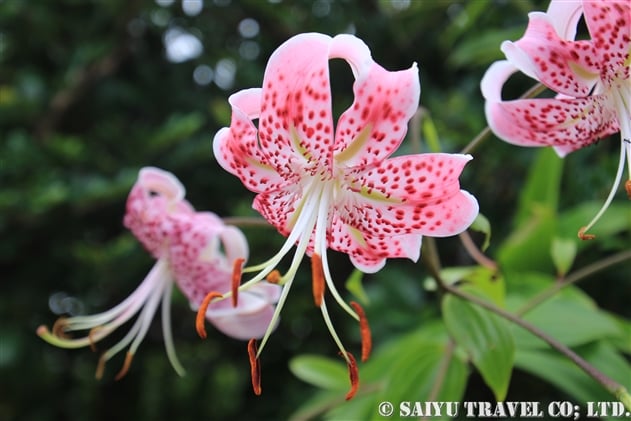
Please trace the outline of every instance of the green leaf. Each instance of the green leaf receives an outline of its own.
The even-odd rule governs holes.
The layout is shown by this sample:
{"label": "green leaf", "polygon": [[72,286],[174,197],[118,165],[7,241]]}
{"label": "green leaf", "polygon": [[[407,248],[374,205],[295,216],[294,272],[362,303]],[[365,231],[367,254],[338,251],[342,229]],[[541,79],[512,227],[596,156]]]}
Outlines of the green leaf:
{"label": "green leaf", "polygon": [[555,237],[552,239],[551,250],[551,254],[552,260],[556,268],[558,275],[562,277],[568,272],[572,265],[576,256],[577,250],[577,241],[573,239]]}
{"label": "green leaf", "polygon": [[480,307],[452,295],[447,295],[442,302],[443,318],[450,334],[460,346],[464,348],[474,365],[480,373],[485,382],[493,392],[498,401],[503,400],[506,396],[511,376],[515,352],[515,346],[511,332],[505,321],[486,310]]}
{"label": "green leaf", "polygon": [[362,281],[363,279],[363,272],[357,269],[354,269],[347,279],[345,285],[346,289],[354,295],[361,304],[365,305],[369,304],[369,298],[365,291]]}
{"label": "green leaf", "polygon": [[553,235],[557,232],[557,213],[563,162],[551,148],[540,149],[529,172],[526,182],[519,199],[518,208],[515,218],[515,230],[504,243],[498,251],[498,261],[503,268],[514,270],[531,270],[535,268],[544,271],[553,270],[554,266],[549,251]]}
{"label": "green leaf", "polygon": [[491,232],[491,226],[489,220],[482,214],[480,212],[470,227],[470,229],[480,232],[482,232],[485,236],[483,244],[481,248],[483,252],[487,249],[490,244]]}
{"label": "green leaf", "polygon": [[554,266],[549,252],[553,234],[556,230],[557,219],[553,210],[543,206],[535,206],[529,219],[521,224],[520,228],[516,229],[504,242],[497,254],[497,260],[502,268],[512,270],[520,270],[524,271],[536,269],[544,272],[554,270]]}
{"label": "green leaf", "polygon": [[[505,285],[503,276],[500,272],[483,266],[468,266],[464,267],[451,267],[442,269],[440,272],[441,279],[448,284],[452,284],[461,283],[490,299],[496,304],[503,307],[505,296]],[[426,277],[423,282],[424,286],[427,290],[436,290],[436,283],[433,277]]]}
{"label": "green leaf", "polygon": [[[592,299],[580,289],[574,286],[566,286],[550,298],[532,309],[523,315],[523,319],[537,327],[567,346],[576,346],[607,338],[620,338],[625,335],[619,324],[607,314],[598,308]],[[507,297],[507,307],[513,311],[518,311],[535,296],[557,282],[552,276],[538,273],[517,273],[507,272],[505,276],[511,288]],[[514,327],[514,334],[515,342],[518,348],[547,348],[548,344],[522,328]]]}
{"label": "green leaf", "polygon": [[538,151],[537,156],[530,170],[519,200],[518,210],[515,221],[517,227],[521,227],[530,220],[532,213],[535,208],[543,207],[555,213],[558,207],[558,203],[560,191],[560,184],[563,166],[563,160],[557,156],[552,148],[543,148]]}
{"label": "green leaf", "polygon": [[427,144],[429,150],[434,153],[441,152],[441,148],[440,141],[437,130],[430,113],[426,111],[422,116],[422,129],[423,137]]}
{"label": "green leaf", "polygon": [[291,359],[289,363],[289,368],[294,375],[303,381],[320,388],[332,390],[344,390],[349,388],[348,368],[342,362],[325,357],[316,355],[301,355]]}
{"label": "green leaf", "polygon": [[[518,349],[515,361],[515,367],[535,375],[543,379],[567,393],[580,402],[613,400],[613,398],[603,387],[566,357],[553,350],[540,350]],[[608,376],[628,388],[631,387],[631,367],[628,362],[609,345],[601,343],[581,348],[578,352],[584,359]]]}

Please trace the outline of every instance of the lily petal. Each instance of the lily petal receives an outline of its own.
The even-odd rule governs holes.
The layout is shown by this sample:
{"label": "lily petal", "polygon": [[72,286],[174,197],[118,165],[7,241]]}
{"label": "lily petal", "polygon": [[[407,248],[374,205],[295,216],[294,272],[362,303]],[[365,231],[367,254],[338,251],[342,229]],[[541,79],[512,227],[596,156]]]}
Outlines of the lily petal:
{"label": "lily petal", "polygon": [[337,163],[348,167],[365,166],[381,161],[391,155],[399,146],[407,131],[407,123],[417,110],[420,96],[420,85],[416,63],[410,69],[401,71],[388,71],[373,61],[367,46],[357,38],[346,35],[339,35],[332,40],[332,51],[334,56],[347,60],[353,69],[356,79],[353,88],[355,97],[352,106],[341,115],[336,128],[334,154]]}
{"label": "lily petal", "polygon": [[599,78],[601,67],[599,50],[589,41],[579,41],[569,42],[560,38],[546,13],[532,11],[529,15],[529,24],[523,37],[514,43],[507,41],[502,44],[502,50],[510,61],[524,73],[538,80],[556,92],[575,97],[583,97],[588,95]]}
{"label": "lily petal", "polygon": [[261,148],[266,151],[268,162],[281,174],[294,174],[295,167],[330,168],[331,160],[330,148],[333,142],[333,124],[328,63],[331,37],[315,33],[299,34],[285,42],[271,55],[266,68],[263,83],[264,95],[262,99],[259,133]]}
{"label": "lily petal", "polygon": [[576,33],[577,24],[582,14],[582,8],[583,2],[580,0],[552,0],[550,3],[546,12],[557,33],[562,39],[569,40],[574,40]]}
{"label": "lily petal", "polygon": [[387,237],[376,237],[362,232],[338,218],[334,218],[331,225],[329,245],[330,249],[341,251],[347,254],[355,267],[365,273],[374,273],[380,270],[385,264],[387,258],[407,258],[417,262],[420,255],[422,236],[417,234],[400,235]]}
{"label": "lily petal", "polygon": [[540,99],[499,102],[487,102],[485,109],[489,125],[497,136],[510,143],[523,146],[557,146],[557,152],[562,156],[567,153],[589,145],[606,136],[619,131],[616,115],[611,107],[607,103],[607,98],[601,95],[578,99]]}
{"label": "lily petal", "polygon": [[396,157],[385,161],[381,165],[362,174],[357,179],[357,184],[363,189],[353,196],[348,205],[339,208],[351,210],[341,216],[345,222],[367,234],[376,237],[387,237],[405,234],[418,234],[439,237],[455,235],[467,228],[475,218],[479,211],[477,201],[468,193],[460,190],[459,177],[465,165],[472,157],[467,155],[437,153]]}
{"label": "lily petal", "polygon": [[259,192],[272,188],[276,188],[286,183],[268,163],[265,154],[260,150],[257,135],[257,129],[252,120],[259,118],[261,103],[261,88],[254,88],[241,91],[230,96],[229,101],[232,108],[232,119],[230,127],[221,129],[215,136],[213,142],[213,153],[219,164],[225,169],[238,177],[249,190]]}
{"label": "lily petal", "polygon": [[219,330],[225,334],[237,339],[244,340],[251,338],[261,338],[271,323],[274,312],[274,305],[278,300],[282,286],[264,283],[256,285],[246,291],[240,293],[237,308],[233,307],[229,300],[214,302],[210,305],[206,313],[206,318]]}
{"label": "lily petal", "polygon": [[607,63],[600,70],[602,79],[610,82],[619,78],[628,78],[630,74],[631,55],[631,5],[627,2],[599,2],[583,1],[583,10],[587,26],[595,49],[599,54],[598,58]]}

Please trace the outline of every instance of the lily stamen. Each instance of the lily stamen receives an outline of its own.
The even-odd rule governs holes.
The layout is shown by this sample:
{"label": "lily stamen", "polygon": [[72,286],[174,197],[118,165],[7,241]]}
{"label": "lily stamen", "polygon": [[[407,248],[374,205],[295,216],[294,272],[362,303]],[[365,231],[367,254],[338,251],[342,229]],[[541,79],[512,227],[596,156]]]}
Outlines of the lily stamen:
{"label": "lily stamen", "polygon": [[219,299],[223,298],[223,295],[215,291],[212,291],[207,294],[200,305],[197,312],[196,319],[196,330],[201,339],[206,339],[207,335],[205,328],[206,313],[210,304],[212,300],[217,298]]}
{"label": "lily stamen", "polygon": [[323,297],[325,290],[325,281],[323,272],[322,259],[317,253],[313,253],[311,257],[312,275],[312,286],[314,299],[316,307],[320,307]]}
{"label": "lily stamen", "polygon": [[359,316],[360,335],[361,337],[362,351],[361,358],[362,362],[366,362],[370,355],[372,348],[372,339],[371,332],[367,318],[363,309],[359,303],[352,301],[351,300],[350,304]]}
{"label": "lily stamen", "polygon": [[118,381],[120,380],[126,375],[130,368],[133,358],[134,354],[130,352],[129,351],[126,355],[123,366],[120,371],[119,371],[115,377],[115,380]]}
{"label": "lily stamen", "polygon": [[232,303],[233,307],[237,307],[238,303],[238,294],[239,288],[241,281],[243,264],[246,260],[243,258],[235,259],[233,266],[232,283]]}
{"label": "lily stamen", "polygon": [[254,393],[258,396],[262,393],[261,384],[261,370],[257,347],[256,339],[251,339],[248,343],[248,353],[251,369],[251,376],[253,389]]}
{"label": "lily stamen", "polygon": [[349,373],[350,383],[351,381],[351,387],[345,397],[347,401],[354,397],[359,388],[359,376],[357,364],[354,356],[350,352],[346,352],[346,354],[343,354],[347,362]]}

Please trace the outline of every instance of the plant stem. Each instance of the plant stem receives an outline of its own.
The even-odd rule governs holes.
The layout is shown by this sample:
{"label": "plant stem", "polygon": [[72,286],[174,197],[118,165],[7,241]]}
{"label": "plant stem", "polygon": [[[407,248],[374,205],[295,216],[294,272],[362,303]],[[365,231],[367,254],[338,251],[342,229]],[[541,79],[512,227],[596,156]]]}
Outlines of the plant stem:
{"label": "plant stem", "polygon": [[568,347],[550,336],[535,326],[527,322],[516,315],[506,311],[485,300],[473,295],[469,294],[454,286],[437,279],[437,281],[445,291],[484,308],[521,327],[547,343],[552,347],[568,358],[587,374],[599,383],[609,392],[617,398],[625,406],[627,410],[631,411],[631,397],[625,387],[610,378],[589,363]]}
{"label": "plant stem", "polygon": [[[434,237],[424,237],[424,255],[423,260],[427,265],[431,274],[442,289],[446,292],[484,308],[521,327],[547,343],[553,348],[568,358],[587,374],[603,386],[607,391],[613,395],[625,406],[627,410],[631,411],[631,396],[625,387],[610,378],[589,363],[568,347],[555,339],[537,327],[522,319],[518,316],[498,307],[490,302],[461,290],[456,286],[445,283],[440,274],[440,261]],[[592,265],[591,269],[586,268],[581,271],[581,277],[600,269]]]}
{"label": "plant stem", "polygon": [[436,378],[432,386],[432,388],[426,400],[430,402],[437,400],[438,396],[443,385],[450,365],[450,362],[453,357],[454,352],[456,344],[452,338],[449,339],[444,351],[444,355],[441,361],[437,371]]}
{"label": "plant stem", "polygon": [[496,262],[491,259],[484,254],[477,246],[472,239],[468,231],[464,231],[458,235],[463,246],[471,257],[479,264],[493,270],[497,270],[498,268]]}
{"label": "plant stem", "polygon": [[593,274],[631,258],[631,250],[626,250],[603,259],[586,266],[574,272],[561,281],[555,283],[532,298],[514,313],[520,317],[525,314],[546,300],[553,296],[559,291],[567,286],[571,285]]}

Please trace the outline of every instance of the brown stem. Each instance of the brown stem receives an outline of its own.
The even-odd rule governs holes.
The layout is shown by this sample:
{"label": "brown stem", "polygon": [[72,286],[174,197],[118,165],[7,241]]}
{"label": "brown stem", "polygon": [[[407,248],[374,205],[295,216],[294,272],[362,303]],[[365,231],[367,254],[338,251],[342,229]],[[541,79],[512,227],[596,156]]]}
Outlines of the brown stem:
{"label": "brown stem", "polygon": [[471,257],[479,264],[493,270],[499,269],[497,263],[485,255],[477,246],[472,239],[468,231],[463,231],[459,236],[460,239],[463,246]]}
{"label": "brown stem", "polygon": [[444,282],[437,280],[443,289],[452,294],[486,309],[515,324],[521,327],[547,343],[552,347],[568,358],[587,374],[599,383],[609,392],[618,398],[628,393],[624,387],[604,374],[581,357],[568,347],[550,336],[546,333],[535,326],[515,315],[502,309],[487,301],[463,291],[459,288]]}
{"label": "brown stem", "polygon": [[438,284],[445,291],[488,310],[509,321],[521,327],[547,343],[553,348],[568,358],[587,374],[599,383],[609,392],[625,405],[627,409],[631,410],[631,397],[626,388],[607,376],[589,363],[564,344],[561,343],[540,329],[517,316],[496,306],[490,302],[461,290],[458,286],[451,285],[445,282],[440,275],[440,267],[439,258],[434,238],[425,237],[424,241],[424,249],[425,253],[424,262],[428,263],[428,268]]}
{"label": "brown stem", "polygon": [[452,338],[449,338],[448,342],[444,351],[444,355],[440,363],[436,377],[426,401],[432,402],[437,400],[438,396],[443,385],[450,365],[450,362],[453,357],[454,352],[456,343]]}
{"label": "brown stem", "polygon": [[571,285],[593,274],[631,258],[631,250],[626,250],[586,266],[567,276],[564,280],[555,283],[532,298],[515,312],[516,315],[521,316],[525,314],[546,300],[553,296],[559,291],[567,286]]}

